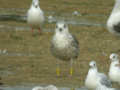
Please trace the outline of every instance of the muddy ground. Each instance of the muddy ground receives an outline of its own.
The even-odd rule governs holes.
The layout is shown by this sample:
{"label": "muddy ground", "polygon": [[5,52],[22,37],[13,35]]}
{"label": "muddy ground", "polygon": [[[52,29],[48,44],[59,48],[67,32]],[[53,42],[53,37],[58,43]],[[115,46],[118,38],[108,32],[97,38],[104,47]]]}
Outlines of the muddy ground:
{"label": "muddy ground", "polygon": [[[109,55],[113,52],[115,52],[119,54],[120,46],[119,48],[120,42],[119,37],[117,37],[111,34],[107,31],[106,27],[89,26],[69,25],[70,32],[75,35],[79,42],[80,52],[79,57],[74,64],[74,73],[72,77],[69,76],[69,62],[58,61],[60,62],[61,70],[61,76],[59,77],[56,76],[56,63],[57,59],[51,55],[50,48],[50,42],[52,37],[54,33],[55,24],[54,23],[50,24],[46,23],[44,24],[42,36],[38,34],[37,30],[36,29],[34,36],[30,30],[28,31],[25,30],[21,31],[10,30],[8,31],[5,29],[0,32],[0,48],[1,52],[0,57],[0,74],[1,80],[0,82],[4,85],[16,85],[35,84],[39,85],[43,84],[54,84],[58,86],[79,87],[85,86],[84,85],[84,81],[89,68],[88,64],[91,60],[95,60],[97,63],[99,70],[99,71],[103,72],[107,74],[109,70],[110,61],[109,59]],[[111,11],[114,4],[114,0],[60,0],[40,0],[40,7],[45,11],[45,15],[47,16],[51,15],[47,12],[55,12],[54,16],[58,16],[67,18],[67,17],[71,18],[72,17],[79,19],[83,19],[83,18],[89,21],[102,23],[105,25],[109,15]],[[31,0],[0,0],[0,8],[4,8],[0,10],[1,15],[2,14],[12,14],[25,15],[31,3]],[[0,21],[1,26],[2,25],[9,25],[13,27],[16,26],[21,26],[21,27],[25,26],[30,27],[25,23],[18,22],[12,21]],[[72,14],[75,10],[84,16],[73,16]],[[5,10],[12,8],[21,9],[25,11],[23,11]],[[44,32],[44,29],[49,29],[53,32]],[[119,87],[118,85],[114,84],[113,86],[115,87]],[[64,15],[64,13],[68,13],[68,15]],[[5,51],[6,50],[5,54],[1,51]],[[17,54],[23,54],[21,55],[15,55]],[[99,16],[94,16],[94,15],[98,15]]]}

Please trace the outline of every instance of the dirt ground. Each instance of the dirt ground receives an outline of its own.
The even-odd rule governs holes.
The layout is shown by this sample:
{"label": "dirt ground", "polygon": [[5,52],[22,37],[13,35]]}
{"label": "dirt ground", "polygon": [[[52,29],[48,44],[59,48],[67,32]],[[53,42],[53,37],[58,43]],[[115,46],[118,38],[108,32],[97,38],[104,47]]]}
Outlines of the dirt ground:
{"label": "dirt ground", "polygon": [[[32,33],[29,31],[16,31],[0,32],[0,50],[7,49],[8,54],[13,52],[16,53],[33,53],[37,55],[38,56],[11,56],[1,55],[0,58],[0,71],[8,72],[8,76],[7,74],[1,76],[1,82],[5,85],[14,85],[35,84],[54,84],[58,86],[65,86],[72,87],[70,86],[76,87],[80,87],[84,86],[84,81],[89,68],[88,64],[91,60],[95,60],[99,69],[99,71],[103,72],[107,74],[109,70],[110,61],[109,59],[109,55],[113,52],[115,52],[119,54],[120,46],[119,48],[120,42],[119,37],[117,37],[109,33],[105,27],[85,26],[77,26],[69,25],[70,32],[76,36],[79,42],[80,52],[79,57],[74,64],[74,73],[72,77],[69,77],[69,62],[58,61],[62,64],[60,64],[61,68],[61,76],[59,77],[56,76],[56,63],[57,59],[51,55],[50,48],[50,42],[52,37],[54,33],[52,32],[43,32],[42,35],[38,35],[32,36]],[[104,15],[107,17],[97,17],[95,18],[91,16],[87,17],[84,17],[89,20],[102,22],[105,24],[114,4],[114,0],[40,0],[40,4],[41,8],[45,11],[53,11],[57,13],[57,15],[61,14],[62,13],[71,13],[76,10],[82,14],[97,14]],[[27,10],[31,4],[31,0],[0,0],[0,8],[23,8]],[[14,26],[15,25],[27,26],[27,24],[25,23],[20,23],[14,22],[10,21],[12,22],[0,22],[0,24],[10,25]],[[54,31],[55,24],[46,24],[44,28],[50,28]],[[113,84],[114,87],[119,87],[120,89],[120,86]],[[22,13],[20,14],[24,14],[26,13]],[[8,12],[11,13],[13,12]]]}

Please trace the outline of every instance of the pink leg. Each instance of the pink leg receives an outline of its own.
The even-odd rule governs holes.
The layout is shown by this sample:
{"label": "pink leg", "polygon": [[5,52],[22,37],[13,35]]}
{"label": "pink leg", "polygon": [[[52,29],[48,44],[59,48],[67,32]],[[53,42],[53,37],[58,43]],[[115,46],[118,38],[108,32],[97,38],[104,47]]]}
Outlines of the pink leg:
{"label": "pink leg", "polygon": [[39,34],[41,32],[41,28],[39,28]]}
{"label": "pink leg", "polygon": [[32,32],[33,34],[34,30],[32,27]]}
{"label": "pink leg", "polygon": [[39,28],[39,32],[41,35],[41,28]]}

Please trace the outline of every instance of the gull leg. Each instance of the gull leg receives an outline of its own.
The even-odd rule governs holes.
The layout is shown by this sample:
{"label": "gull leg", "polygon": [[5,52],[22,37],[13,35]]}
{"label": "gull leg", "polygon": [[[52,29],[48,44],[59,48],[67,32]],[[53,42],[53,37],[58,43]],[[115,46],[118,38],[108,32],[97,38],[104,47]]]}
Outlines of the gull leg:
{"label": "gull leg", "polygon": [[32,32],[33,34],[34,30],[32,27]]}
{"label": "gull leg", "polygon": [[41,28],[39,28],[39,33],[41,33]]}
{"label": "gull leg", "polygon": [[57,76],[60,76],[60,66],[58,62],[57,61],[57,65],[56,72]]}
{"label": "gull leg", "polygon": [[40,27],[39,30],[40,35],[42,30]]}
{"label": "gull leg", "polygon": [[73,59],[71,59],[70,62],[70,76],[74,75],[73,74]]}

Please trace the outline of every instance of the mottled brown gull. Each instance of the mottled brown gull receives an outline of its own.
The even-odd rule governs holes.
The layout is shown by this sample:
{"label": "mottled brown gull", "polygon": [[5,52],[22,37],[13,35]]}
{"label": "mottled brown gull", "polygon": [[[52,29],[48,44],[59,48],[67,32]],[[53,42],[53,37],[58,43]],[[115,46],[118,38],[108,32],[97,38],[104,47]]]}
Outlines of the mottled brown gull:
{"label": "mottled brown gull", "polygon": [[[79,44],[76,38],[69,32],[68,26],[64,21],[61,21],[57,22],[55,30],[55,33],[52,39],[51,46],[51,51],[52,53],[57,59],[65,61],[70,61],[71,65],[70,63],[70,74],[72,77],[73,71],[73,65],[72,65],[74,60],[77,59],[79,52]],[[57,71],[57,74],[59,77],[60,73],[59,63],[58,63],[56,71]]]}

